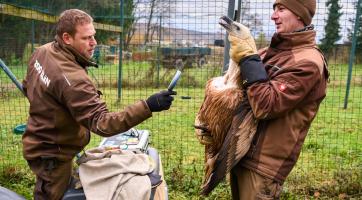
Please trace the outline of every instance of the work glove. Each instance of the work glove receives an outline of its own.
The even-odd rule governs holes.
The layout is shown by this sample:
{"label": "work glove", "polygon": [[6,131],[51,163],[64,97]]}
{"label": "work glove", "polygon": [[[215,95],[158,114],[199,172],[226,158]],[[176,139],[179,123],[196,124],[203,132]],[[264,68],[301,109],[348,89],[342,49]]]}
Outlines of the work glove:
{"label": "work glove", "polygon": [[147,98],[146,102],[151,112],[159,112],[163,110],[168,110],[170,107],[174,98],[170,95],[174,95],[178,94],[174,91],[165,90],[158,93],[156,93]]}
{"label": "work glove", "polygon": [[233,22],[234,25],[238,27],[238,30],[233,31],[229,31],[229,34],[228,39],[230,43],[230,47],[229,54],[233,61],[239,64],[241,59],[251,55],[257,54],[257,51],[255,42],[251,34],[249,29],[245,26],[237,22]]}

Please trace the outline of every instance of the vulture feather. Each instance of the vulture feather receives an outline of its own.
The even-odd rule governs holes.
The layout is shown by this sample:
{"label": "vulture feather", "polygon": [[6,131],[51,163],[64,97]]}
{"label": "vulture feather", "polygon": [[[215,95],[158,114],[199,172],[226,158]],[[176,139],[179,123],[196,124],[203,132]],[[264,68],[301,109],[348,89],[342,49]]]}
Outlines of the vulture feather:
{"label": "vulture feather", "polygon": [[[237,63],[230,59],[228,69],[224,76],[211,78],[207,83],[205,87],[205,98],[196,116],[195,123],[195,127],[196,135],[201,144],[205,144],[205,171],[203,183],[201,187],[201,195],[208,195],[226,175],[236,165],[249,149],[250,145],[258,124],[254,117],[247,100],[246,93],[242,86],[241,73]],[[230,34],[241,37],[241,33],[239,23],[231,20],[228,17],[224,16],[220,18],[219,23]]]}

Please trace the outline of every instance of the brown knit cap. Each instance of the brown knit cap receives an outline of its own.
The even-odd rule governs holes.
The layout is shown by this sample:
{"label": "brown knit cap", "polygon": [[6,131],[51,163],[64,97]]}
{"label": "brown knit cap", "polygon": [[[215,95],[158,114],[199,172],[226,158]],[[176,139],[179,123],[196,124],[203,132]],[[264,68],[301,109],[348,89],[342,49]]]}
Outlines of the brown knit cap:
{"label": "brown knit cap", "polygon": [[281,4],[283,5],[295,14],[301,18],[305,25],[310,25],[313,17],[315,13],[316,7],[316,0],[276,0],[274,4],[273,3],[273,8],[275,8],[276,4]]}

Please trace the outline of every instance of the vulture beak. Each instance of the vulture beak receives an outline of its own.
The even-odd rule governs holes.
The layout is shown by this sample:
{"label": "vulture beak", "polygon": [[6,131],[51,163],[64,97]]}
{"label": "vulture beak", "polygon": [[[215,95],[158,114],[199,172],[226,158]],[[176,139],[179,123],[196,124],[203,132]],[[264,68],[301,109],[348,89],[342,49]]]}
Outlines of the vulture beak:
{"label": "vulture beak", "polygon": [[223,16],[219,18],[219,23],[222,27],[226,29],[227,32],[235,31],[235,30],[239,31],[240,30],[239,26],[235,25],[233,20],[226,16]]}

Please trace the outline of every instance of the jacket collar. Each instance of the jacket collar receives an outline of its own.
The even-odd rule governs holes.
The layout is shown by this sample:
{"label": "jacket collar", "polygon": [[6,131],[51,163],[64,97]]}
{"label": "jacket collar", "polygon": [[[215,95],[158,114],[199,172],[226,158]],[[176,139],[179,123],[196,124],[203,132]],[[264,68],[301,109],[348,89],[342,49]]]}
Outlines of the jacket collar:
{"label": "jacket collar", "polygon": [[288,33],[275,33],[272,38],[270,45],[271,48],[273,48],[281,50],[288,50],[301,48],[308,47],[312,47],[316,46],[315,38],[317,33],[313,30],[307,30],[307,31]]}
{"label": "jacket collar", "polygon": [[55,40],[54,45],[59,48],[63,50],[68,58],[75,61],[84,68],[88,67],[86,66],[91,66],[98,67],[97,63],[93,61],[90,59],[88,59],[79,53],[76,49],[71,46],[66,44],[57,36],[55,36]]}

